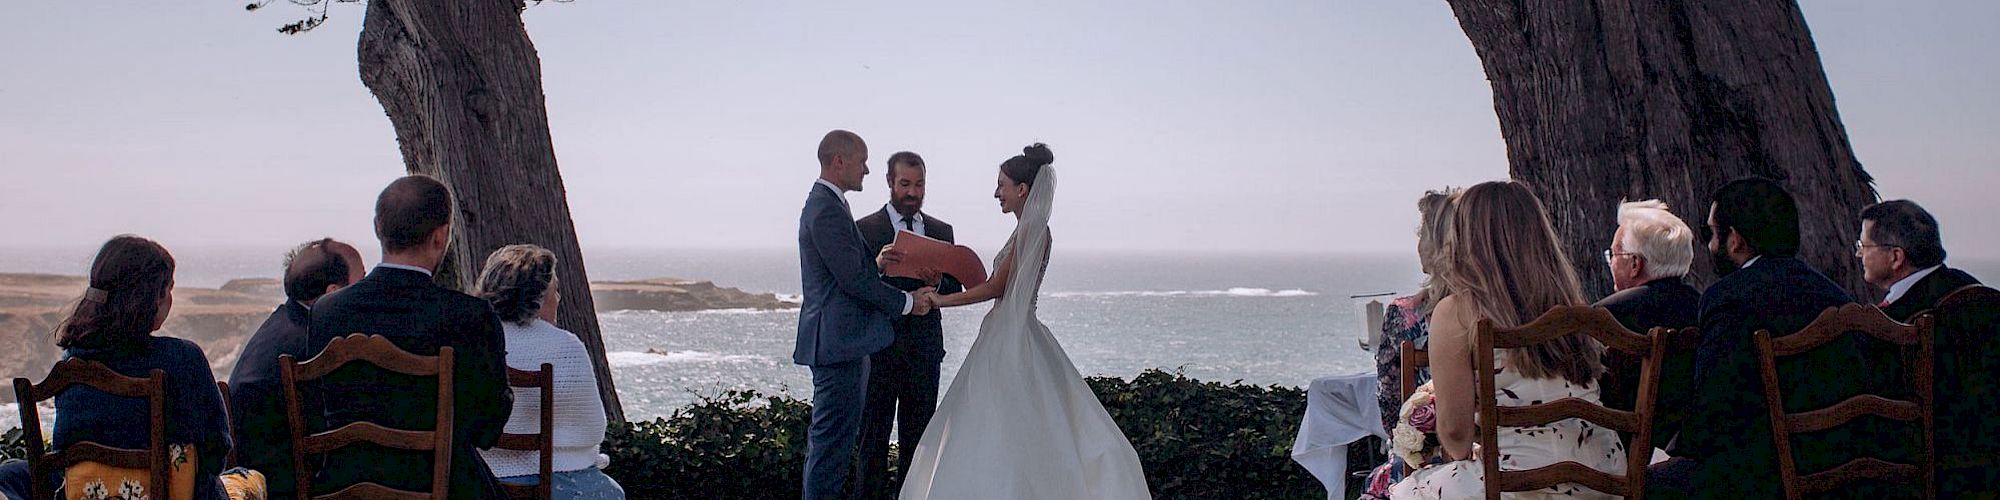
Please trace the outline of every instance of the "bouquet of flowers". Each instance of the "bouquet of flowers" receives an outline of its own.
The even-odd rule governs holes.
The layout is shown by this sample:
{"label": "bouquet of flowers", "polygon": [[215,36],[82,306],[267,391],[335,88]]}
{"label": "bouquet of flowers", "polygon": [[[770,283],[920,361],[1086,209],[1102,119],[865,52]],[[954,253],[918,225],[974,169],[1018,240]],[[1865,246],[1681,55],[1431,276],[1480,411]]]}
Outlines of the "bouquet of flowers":
{"label": "bouquet of flowers", "polygon": [[1417,388],[1400,409],[1398,424],[1392,433],[1392,451],[1413,469],[1422,468],[1431,464],[1441,445],[1436,428],[1436,408],[1434,402],[1435,395],[1431,383],[1425,383]]}

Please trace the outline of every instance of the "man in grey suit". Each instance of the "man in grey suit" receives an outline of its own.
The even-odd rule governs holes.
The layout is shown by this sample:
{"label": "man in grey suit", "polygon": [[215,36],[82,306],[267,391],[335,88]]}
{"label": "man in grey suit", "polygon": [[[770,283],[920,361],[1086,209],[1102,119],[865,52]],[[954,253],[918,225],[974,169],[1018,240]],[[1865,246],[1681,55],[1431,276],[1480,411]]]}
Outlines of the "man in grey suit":
{"label": "man in grey suit", "polygon": [[893,339],[892,316],[929,314],[935,290],[931,288],[906,293],[882,282],[879,269],[868,251],[843,194],[847,191],[861,191],[866,173],[867,146],[857,134],[843,130],[830,131],[819,144],[818,155],[821,173],[807,199],[800,218],[799,243],[803,295],[794,358],[795,363],[808,366],[813,376],[813,405],[803,486],[803,499],[833,499],[841,497],[855,451],[865,399],[870,355],[888,346]]}

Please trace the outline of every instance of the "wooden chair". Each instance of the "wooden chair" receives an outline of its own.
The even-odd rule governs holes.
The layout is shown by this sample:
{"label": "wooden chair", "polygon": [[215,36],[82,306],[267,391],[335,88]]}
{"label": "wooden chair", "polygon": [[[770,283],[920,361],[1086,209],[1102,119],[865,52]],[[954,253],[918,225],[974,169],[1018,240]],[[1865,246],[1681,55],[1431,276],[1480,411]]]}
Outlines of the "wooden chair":
{"label": "wooden chair", "polygon": [[[1646,472],[1652,448],[1652,420],[1661,364],[1668,344],[1654,340],[1664,334],[1656,331],[1652,337],[1627,331],[1608,310],[1583,306],[1562,306],[1553,309],[1528,324],[1514,328],[1497,328],[1488,320],[1480,320],[1473,355],[1476,373],[1481,455],[1487,499],[1498,500],[1504,492],[1532,491],[1566,483],[1576,483],[1607,494],[1643,499]],[[1494,355],[1498,350],[1533,346],[1572,334],[1584,334],[1600,342],[1609,349],[1644,357],[1635,411],[1618,411],[1574,397],[1529,406],[1498,406]],[[1627,444],[1626,474],[1614,475],[1570,461],[1523,471],[1503,471],[1499,468],[1501,457],[1498,428],[1544,425],[1574,418],[1633,436]]]}
{"label": "wooden chair", "polygon": [[[117,468],[149,470],[151,483],[147,487],[149,491],[167,491],[170,479],[168,448],[166,444],[164,370],[154,369],[144,378],[126,377],[97,362],[71,358],[56,363],[42,383],[36,384],[25,378],[16,378],[14,382],[31,477],[31,497],[37,500],[53,500],[56,492],[45,479],[78,463],[94,462]],[[36,405],[77,386],[88,387],[114,396],[147,399],[149,406],[149,446],[145,449],[114,448],[91,442],[73,443],[59,451],[46,452]]]}
{"label": "wooden chair", "polygon": [[[343,500],[348,499],[445,499],[449,490],[454,417],[453,394],[454,348],[442,346],[436,356],[421,356],[404,351],[382,336],[354,334],[333,339],[320,354],[302,364],[289,354],[280,356],[279,361],[292,439],[296,484],[301,499]],[[367,363],[393,373],[423,377],[435,377],[437,388],[435,429],[424,431],[391,429],[371,422],[354,422],[332,430],[307,434],[299,388],[301,383],[317,380],[353,362]],[[319,455],[358,443],[366,443],[395,449],[432,452],[434,461],[432,486],[429,492],[403,491],[368,482],[361,482],[327,495],[312,496],[312,479],[316,472],[305,458],[309,455]]]}
{"label": "wooden chair", "polygon": [[1966,493],[2000,491],[2000,438],[2000,419],[1993,416],[2000,413],[2000,360],[1993,355],[2000,350],[2000,290],[1976,285],[1962,288],[1942,299],[1933,313],[1933,339],[1936,358],[1934,369],[1935,432],[1934,438],[1937,448],[1939,497],[1950,497]]}
{"label": "wooden chair", "polygon": [[[1418,349],[1413,341],[1404,340],[1399,345],[1400,382],[1401,400],[1407,402],[1421,384],[1415,381],[1419,370],[1426,369],[1430,366],[1428,350]],[[1410,464],[1401,464],[1401,474],[1406,477],[1410,474],[1414,466]]]}
{"label": "wooden chair", "polygon": [[1402,400],[1407,401],[1421,384],[1416,382],[1417,375],[1420,370],[1429,368],[1430,362],[1427,350],[1418,349],[1413,341],[1407,341],[1400,342],[1399,351]]}
{"label": "wooden chair", "polygon": [[[231,388],[226,381],[218,381],[217,385],[224,409],[224,416],[227,429],[233,440],[235,436],[239,436],[233,414],[234,410],[232,400]],[[237,450],[244,443],[234,443],[225,459],[225,470],[238,467]]]}
{"label": "wooden chair", "polygon": [[[1871,479],[1917,484],[1924,488],[1920,496],[1929,498],[1935,489],[1933,429],[1932,340],[1929,334],[1931,317],[1918,317],[1918,326],[1899,324],[1874,307],[1853,304],[1828,309],[1798,333],[1775,338],[1769,331],[1757,331],[1753,338],[1759,357],[1760,375],[1772,424],[1780,474],[1787,498],[1792,500],[1829,491],[1856,480]],[[1778,359],[1800,355],[1826,344],[1847,338],[1848,332],[1857,332],[1898,345],[1916,347],[1910,387],[1916,400],[1896,400],[1873,394],[1858,394],[1832,406],[1792,413],[1786,411],[1777,369]],[[1922,451],[1913,464],[1897,464],[1867,455],[1825,471],[1801,475],[1794,460],[1792,434],[1816,432],[1844,425],[1864,415],[1920,424]]]}
{"label": "wooden chair", "polygon": [[542,363],[537,371],[527,371],[507,368],[508,385],[512,388],[539,388],[539,428],[537,434],[501,434],[494,449],[522,451],[535,451],[539,453],[539,482],[534,485],[523,485],[501,484],[508,498],[546,500],[552,498],[553,422],[553,366],[549,363]]}

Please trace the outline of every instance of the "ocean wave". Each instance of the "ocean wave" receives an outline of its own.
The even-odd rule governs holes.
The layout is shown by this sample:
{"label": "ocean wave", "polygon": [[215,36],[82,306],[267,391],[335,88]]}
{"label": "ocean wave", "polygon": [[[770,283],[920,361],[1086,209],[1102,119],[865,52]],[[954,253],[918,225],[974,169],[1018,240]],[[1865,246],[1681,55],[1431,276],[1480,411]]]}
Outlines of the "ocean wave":
{"label": "ocean wave", "polygon": [[664,353],[623,351],[607,353],[607,361],[614,367],[638,366],[677,363],[705,363],[714,362],[737,363],[767,362],[771,358],[755,355],[735,355],[714,353],[699,351],[677,351]]}
{"label": "ocean wave", "polygon": [[1158,291],[1111,291],[1089,292],[1054,292],[1045,294],[1045,296],[1059,298],[1097,298],[1120,297],[1224,297],[1269,298],[1286,298],[1319,296],[1318,293],[1301,289],[1274,290],[1263,288],[1238,287],[1224,290],[1180,290]]}
{"label": "ocean wave", "polygon": [[802,304],[804,300],[803,295],[797,294],[774,294],[775,298],[780,301],[796,304]]}

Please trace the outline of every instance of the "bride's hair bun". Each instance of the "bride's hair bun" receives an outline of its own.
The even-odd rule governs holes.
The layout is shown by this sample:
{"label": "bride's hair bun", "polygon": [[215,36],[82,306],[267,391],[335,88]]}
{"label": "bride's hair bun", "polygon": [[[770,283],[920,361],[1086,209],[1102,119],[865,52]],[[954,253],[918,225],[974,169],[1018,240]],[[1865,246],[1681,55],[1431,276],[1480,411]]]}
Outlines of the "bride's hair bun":
{"label": "bride's hair bun", "polygon": [[1016,182],[1032,185],[1042,168],[1052,163],[1054,158],[1052,152],[1045,144],[1035,143],[1022,149],[1024,154],[1013,156],[1001,164],[1001,169],[1003,174]]}
{"label": "bride's hair bun", "polygon": [[1023,156],[1027,158],[1031,164],[1037,167],[1045,166],[1051,164],[1054,159],[1052,151],[1044,144],[1038,142],[1023,148]]}

